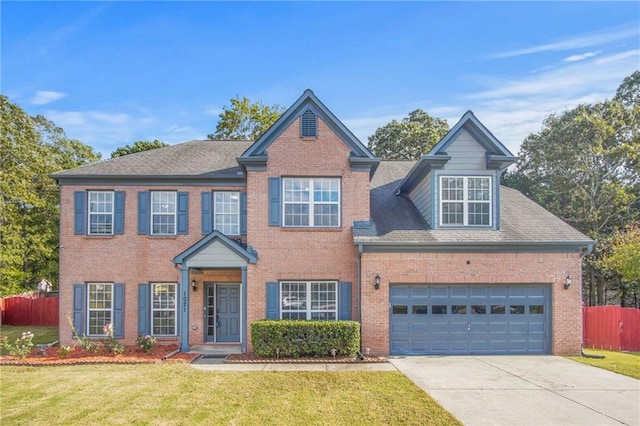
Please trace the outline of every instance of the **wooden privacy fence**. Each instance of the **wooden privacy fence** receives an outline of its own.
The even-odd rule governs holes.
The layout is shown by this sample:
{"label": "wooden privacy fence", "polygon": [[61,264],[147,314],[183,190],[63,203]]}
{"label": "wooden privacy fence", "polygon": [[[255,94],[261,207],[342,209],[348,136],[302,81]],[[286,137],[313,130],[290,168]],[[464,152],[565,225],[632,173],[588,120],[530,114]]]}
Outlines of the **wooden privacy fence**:
{"label": "wooden privacy fence", "polygon": [[625,308],[618,306],[583,307],[583,346],[587,348],[602,349],[618,351],[640,351],[640,309],[632,308]]}
{"label": "wooden privacy fence", "polygon": [[2,324],[9,325],[44,326],[58,326],[58,297],[31,298],[21,297],[10,297],[0,300],[0,308],[2,312]]}

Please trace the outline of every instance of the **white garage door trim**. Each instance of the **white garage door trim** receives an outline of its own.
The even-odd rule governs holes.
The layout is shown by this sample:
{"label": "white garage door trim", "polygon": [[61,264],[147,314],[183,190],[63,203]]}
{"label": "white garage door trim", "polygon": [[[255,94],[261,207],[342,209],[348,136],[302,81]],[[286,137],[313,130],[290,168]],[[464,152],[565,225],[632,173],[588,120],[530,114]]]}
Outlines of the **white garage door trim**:
{"label": "white garage door trim", "polygon": [[390,354],[395,355],[449,354],[550,354],[551,330],[551,286],[546,284],[520,284],[454,285],[399,284],[390,286],[389,294]]}

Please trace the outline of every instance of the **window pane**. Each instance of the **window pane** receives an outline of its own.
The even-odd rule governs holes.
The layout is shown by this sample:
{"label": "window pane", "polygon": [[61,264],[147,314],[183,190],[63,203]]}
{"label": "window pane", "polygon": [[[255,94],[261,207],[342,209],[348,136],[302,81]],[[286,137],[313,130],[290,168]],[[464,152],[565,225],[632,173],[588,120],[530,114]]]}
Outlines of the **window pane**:
{"label": "window pane", "polygon": [[466,305],[452,305],[452,314],[466,314]]}
{"label": "window pane", "polygon": [[176,311],[177,285],[174,283],[155,283],[151,285],[152,289],[152,335],[174,335],[177,333],[176,324]]}
{"label": "window pane", "polygon": [[406,305],[393,305],[392,308],[392,313],[395,314],[408,314],[408,306]]}
{"label": "window pane", "polygon": [[511,305],[510,308],[510,313],[513,314],[524,314],[525,310],[524,305]]}
{"label": "window pane", "polygon": [[433,305],[432,308],[432,314],[447,314],[447,305]]}
{"label": "window pane", "polygon": [[337,320],[337,283],[334,281],[325,281],[311,282],[304,281],[300,282],[281,282],[281,318],[288,319]]}
{"label": "window pane", "polygon": [[88,196],[89,202],[88,209],[89,213],[88,217],[89,225],[88,233],[91,235],[111,235],[113,230],[112,226],[113,220],[113,192],[109,191],[91,191]]}
{"label": "window pane", "polygon": [[529,313],[532,314],[543,314],[544,312],[544,305],[530,305],[529,308]]}
{"label": "window pane", "polygon": [[284,200],[283,215],[284,226],[294,226],[305,227],[309,226],[320,227],[337,227],[341,224],[339,219],[340,205],[340,180],[335,178],[284,178],[283,183]]}
{"label": "window pane", "polygon": [[227,235],[239,235],[240,233],[239,227],[240,215],[240,192],[215,192],[214,219],[214,229],[215,229]]}
{"label": "window pane", "polygon": [[151,193],[151,233],[155,235],[175,235],[175,225],[176,201],[177,193],[175,192],[163,191],[155,191]]}
{"label": "window pane", "polygon": [[427,314],[427,305],[413,305],[412,308],[412,313],[421,315],[423,314]]}
{"label": "window pane", "polygon": [[489,216],[490,203],[469,203],[469,212],[468,219],[469,225],[490,225]]}
{"label": "window pane", "polygon": [[112,284],[106,283],[90,283],[88,286],[88,295],[87,299],[88,313],[88,320],[87,335],[100,336],[105,335],[103,328],[107,324],[112,322]]}
{"label": "window pane", "polygon": [[486,306],[482,305],[472,305],[471,309],[471,313],[474,314],[486,314]]}
{"label": "window pane", "polygon": [[491,314],[505,314],[505,305],[492,305],[491,308]]}
{"label": "window pane", "polygon": [[442,204],[442,224],[455,224],[462,225],[464,218],[464,212],[463,214],[464,204],[462,203],[454,203],[448,202]]}

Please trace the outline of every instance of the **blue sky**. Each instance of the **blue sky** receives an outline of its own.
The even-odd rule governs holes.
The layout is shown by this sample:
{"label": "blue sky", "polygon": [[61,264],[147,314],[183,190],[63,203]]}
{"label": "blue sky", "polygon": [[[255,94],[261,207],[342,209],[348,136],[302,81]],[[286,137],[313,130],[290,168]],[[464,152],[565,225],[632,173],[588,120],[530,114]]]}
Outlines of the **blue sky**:
{"label": "blue sky", "polygon": [[1,2],[1,91],[30,114],[42,114],[65,129],[68,136],[90,144],[107,159],[115,148],[137,141],[158,139],[170,143],[203,138],[214,131],[220,111],[236,95],[288,107],[309,87],[364,144],[377,128],[420,107],[435,116],[448,119],[450,126],[469,108],[515,155],[527,134],[538,131],[544,118],[552,113],[612,97],[622,80],[640,67],[640,3],[634,2],[229,2]]}

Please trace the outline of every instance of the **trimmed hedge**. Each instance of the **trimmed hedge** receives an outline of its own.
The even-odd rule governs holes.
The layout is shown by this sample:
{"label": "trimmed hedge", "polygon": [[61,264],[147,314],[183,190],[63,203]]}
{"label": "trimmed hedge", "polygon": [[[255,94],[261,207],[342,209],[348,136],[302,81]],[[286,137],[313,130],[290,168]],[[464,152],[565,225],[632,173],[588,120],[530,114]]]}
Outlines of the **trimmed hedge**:
{"label": "trimmed hedge", "polygon": [[321,357],[332,356],[332,350],[335,350],[335,357],[356,357],[360,346],[360,323],[355,321],[327,321],[305,320],[258,320],[251,323],[251,339],[254,350],[258,356],[268,358],[278,358]]}

